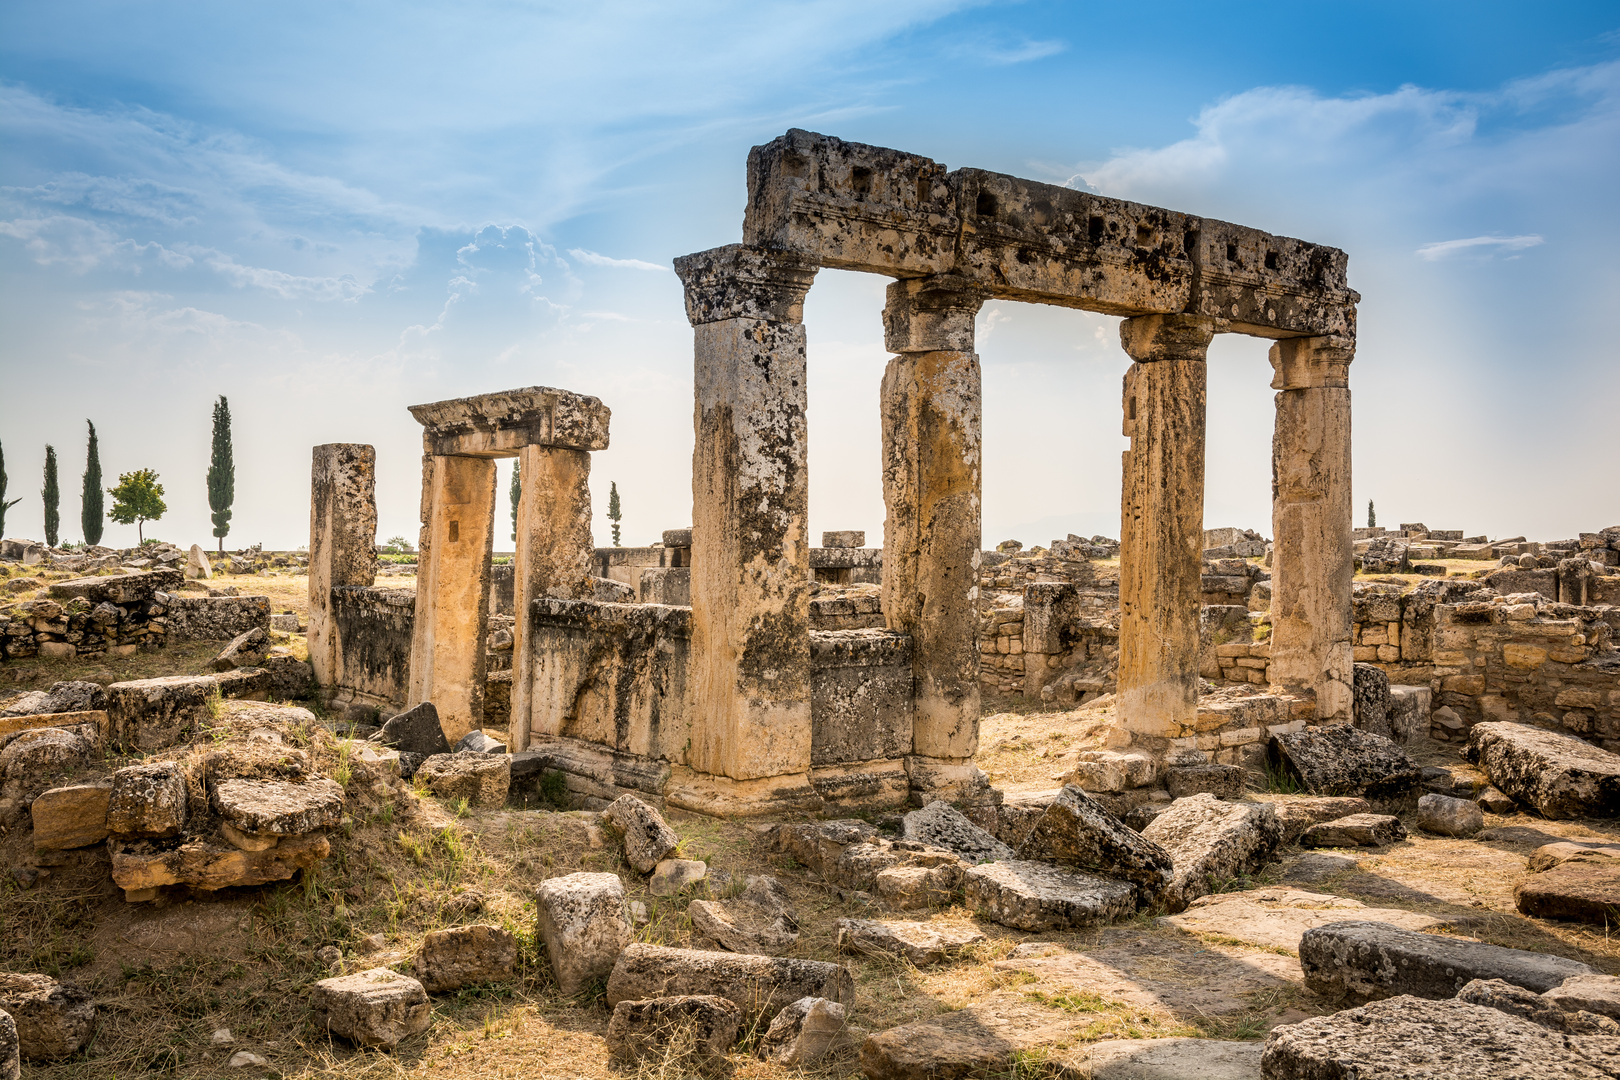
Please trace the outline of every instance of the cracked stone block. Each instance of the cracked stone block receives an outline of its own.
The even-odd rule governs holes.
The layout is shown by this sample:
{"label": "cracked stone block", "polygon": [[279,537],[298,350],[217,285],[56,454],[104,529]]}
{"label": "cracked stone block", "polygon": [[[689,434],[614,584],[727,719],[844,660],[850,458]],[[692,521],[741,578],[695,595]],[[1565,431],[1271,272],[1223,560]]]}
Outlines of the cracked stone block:
{"label": "cracked stone block", "polygon": [[510,788],[510,762],[507,756],[471,751],[461,751],[449,754],[438,754],[427,758],[416,770],[415,779],[425,784],[438,797],[451,801],[466,799],[473,806],[498,807],[504,805]]}
{"label": "cracked stone block", "polygon": [[[537,935],[545,945],[552,971],[561,993],[570,997],[609,975],[633,936],[622,883],[616,874],[580,872],[544,881],[536,890]],[[663,996],[651,992],[638,997]]]}
{"label": "cracked stone block", "polygon": [[679,837],[657,810],[631,795],[625,795],[618,798],[603,811],[603,822],[621,837],[627,862],[644,875],[651,873],[660,861],[670,856],[678,847]]}
{"label": "cracked stone block", "polygon": [[63,984],[47,975],[0,973],[0,1009],[9,1014],[15,1026],[18,1051],[22,1060],[51,1061],[69,1057],[81,1049],[94,1031],[97,1009],[89,994],[78,987]]}
{"label": "cracked stone block", "polygon": [[429,993],[449,992],[470,985],[502,981],[511,976],[517,959],[517,940],[511,932],[499,926],[479,924],[432,931],[425,935],[414,963],[415,976]]}
{"label": "cracked stone block", "polygon": [[1172,878],[1172,856],[1163,847],[1128,827],[1074,785],[1066,785],[1037,822],[1019,849],[1019,859],[1054,863],[1129,881],[1138,887],[1142,903],[1151,903],[1170,885]]}
{"label": "cracked stone block", "polygon": [[1369,814],[1357,814],[1310,826],[1299,840],[1302,847],[1370,847],[1385,846],[1407,838],[1407,830],[1394,815]]}
{"label": "cracked stone block", "polygon": [[1031,931],[1069,929],[1115,919],[1135,911],[1136,889],[1132,884],[1037,862],[1014,860],[979,865],[965,870],[963,888],[967,904],[978,914],[1004,926]]}
{"label": "cracked stone block", "polygon": [[803,1067],[812,1065],[819,1061],[846,1036],[847,1012],[843,1005],[823,998],[805,997],[783,1008],[772,1020],[759,1045],[759,1055],[767,1061],[790,1067]]}
{"label": "cracked stone block", "polygon": [[178,835],[186,824],[188,809],[188,788],[185,774],[175,762],[150,762],[121,769],[114,773],[108,807],[107,825],[110,831],[123,837],[165,837]]}
{"label": "cracked stone block", "polygon": [[1620,817],[1620,756],[1573,736],[1516,723],[1488,722],[1476,724],[1469,730],[1468,758],[1484,770],[1499,791],[1538,810],[1543,816],[1554,819],[1577,817]]}
{"label": "cracked stone block", "polygon": [[613,968],[607,987],[608,1004],[675,994],[714,994],[736,1003],[749,1018],[775,1012],[804,997],[823,997],[849,1007],[854,1002],[854,985],[850,973],[840,965],[811,960],[673,948],[636,943],[624,949]]}
{"label": "cracked stone block", "polygon": [[1500,979],[1539,993],[1556,987],[1572,976],[1597,974],[1589,966],[1566,958],[1396,928],[1380,922],[1346,921],[1306,930],[1297,948],[1307,987],[1330,998],[1347,996],[1361,1001],[1407,995],[1433,999],[1449,998],[1473,979]]}
{"label": "cracked stone block", "polygon": [[937,800],[922,808],[903,815],[903,835],[905,839],[950,851],[970,862],[998,861],[1016,857],[1012,849],[975,824],[948,803]]}
{"label": "cracked stone block", "polygon": [[662,1062],[671,1060],[705,1069],[720,1065],[741,1034],[744,1010],[728,999],[713,995],[678,995],[639,1000],[620,1000],[614,1007],[605,1038],[611,1059],[629,1066],[646,1059]]}
{"label": "cracked stone block", "polygon": [[1418,827],[1424,831],[1454,837],[1469,837],[1479,832],[1484,826],[1483,812],[1477,802],[1431,793],[1420,797],[1418,805]]}
{"label": "cracked stone block", "polygon": [[1281,839],[1281,827],[1270,803],[1225,801],[1207,793],[1176,800],[1145,828],[1143,835],[1169,853],[1173,862],[1172,880],[1163,897],[1171,911],[1181,910],[1194,899],[1229,886],[1233,880],[1254,874],[1271,858]]}
{"label": "cracked stone block", "polygon": [[431,1022],[432,1006],[423,985],[413,978],[382,967],[354,974],[321,980],[315,984],[311,998],[315,1022],[320,1026],[361,1046],[395,1047],[403,1040],[426,1029]]}
{"label": "cracked stone block", "polygon": [[749,876],[743,893],[729,901],[692,900],[686,908],[696,934],[731,952],[773,956],[781,955],[793,947],[799,937],[799,924],[790,899],[778,880],[768,876]]}
{"label": "cracked stone block", "polygon": [[112,785],[106,781],[53,788],[35,798],[30,808],[33,830],[33,842],[36,850],[68,850],[90,846],[108,837],[108,808]]}
{"label": "cracked stone block", "polygon": [[957,956],[967,947],[988,940],[983,933],[970,926],[953,926],[949,924],[879,920],[839,919],[838,924],[838,947],[841,952],[858,955],[885,954],[901,957],[918,967],[944,962]]}

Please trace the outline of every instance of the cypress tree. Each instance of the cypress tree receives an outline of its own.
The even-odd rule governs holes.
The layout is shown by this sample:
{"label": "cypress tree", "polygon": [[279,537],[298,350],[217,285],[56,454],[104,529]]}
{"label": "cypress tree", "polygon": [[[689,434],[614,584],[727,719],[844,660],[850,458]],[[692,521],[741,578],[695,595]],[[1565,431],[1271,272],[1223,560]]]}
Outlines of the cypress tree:
{"label": "cypress tree", "polygon": [[86,420],[89,431],[86,468],[83,477],[81,521],[85,544],[89,546],[99,545],[104,527],[103,492],[96,431],[92,423]]}
{"label": "cypress tree", "polygon": [[59,538],[60,516],[59,512],[60,496],[56,455],[53,446],[47,444],[44,471],[44,485],[41,492],[44,505],[44,522],[46,543],[48,547],[56,548]]}
{"label": "cypress tree", "polygon": [[1368,507],[1368,516],[1367,527],[1370,528],[1376,527],[1376,517],[1373,500],[1369,500]]}
{"label": "cypress tree", "polygon": [[0,448],[0,536],[4,536],[6,512],[22,500],[18,498],[7,502],[4,498],[7,486],[7,478],[4,466],[3,448]]}
{"label": "cypress tree", "polygon": [[616,482],[610,482],[610,489],[609,504],[607,514],[608,519],[613,522],[612,527],[612,542],[615,547],[621,546],[620,531],[620,523],[622,515],[619,495],[616,488]]}
{"label": "cypress tree", "polygon": [[218,552],[223,555],[223,539],[230,530],[231,507],[234,500],[234,470],[229,409],[226,397],[222,394],[213,408],[213,424],[211,460],[207,475],[208,498],[214,527],[213,534],[219,539]]}
{"label": "cypress tree", "polygon": [[512,522],[512,540],[517,541],[518,515],[521,492],[521,458],[515,459],[510,489],[511,516]]}

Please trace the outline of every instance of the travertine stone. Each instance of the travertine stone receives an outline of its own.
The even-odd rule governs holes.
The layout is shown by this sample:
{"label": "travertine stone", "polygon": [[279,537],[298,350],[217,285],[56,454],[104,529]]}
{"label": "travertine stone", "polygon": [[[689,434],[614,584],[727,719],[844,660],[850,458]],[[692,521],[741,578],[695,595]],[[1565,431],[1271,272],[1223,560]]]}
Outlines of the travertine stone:
{"label": "travertine stone", "polygon": [[113,775],[106,824],[111,832],[130,837],[167,837],[179,834],[186,823],[188,808],[187,778],[175,762],[152,762],[122,768]]}
{"label": "travertine stone", "polygon": [[1391,908],[1369,908],[1355,899],[1276,886],[1238,892],[1214,894],[1194,899],[1182,913],[1162,917],[1157,923],[1190,932],[1232,938],[1258,946],[1296,952],[1305,930],[1350,919],[1360,922],[1378,922],[1418,932],[1447,926],[1448,920],[1428,914]]}
{"label": "travertine stone", "polygon": [[805,996],[826,998],[847,1006],[854,1004],[854,988],[851,974],[839,965],[820,961],[674,948],[637,943],[622,950],[607,985],[606,1002],[614,1006],[621,1001],[684,994],[711,994],[729,999],[743,1009],[746,1016],[770,1015]]}
{"label": "travertine stone", "polygon": [[1090,872],[1125,879],[1138,886],[1143,903],[1153,903],[1172,881],[1172,857],[1162,847],[1126,826],[1076,786],[1067,784],[1037,821],[1018,850],[1021,857],[1063,864]]}
{"label": "travertine stone", "polygon": [[695,333],[696,432],[693,463],[691,690],[693,729],[688,763],[697,771],[740,780],[802,774],[807,789],[811,755],[810,688],[808,490],[806,425],[807,389],[802,301],[815,272],[801,261],[735,246],[676,259]]}
{"label": "travertine stone", "polygon": [[1558,956],[1505,948],[1478,942],[1402,929],[1379,922],[1349,920],[1310,929],[1301,938],[1298,949],[1307,987],[1332,999],[1347,995],[1360,1000],[1384,998],[1406,993],[1435,1000],[1449,998],[1472,979],[1501,979],[1537,992],[1547,991],[1573,976],[1595,974],[1587,965]]}
{"label": "travertine stone", "polygon": [[846,1009],[842,1004],[822,998],[808,997],[798,1000],[783,1008],[772,1020],[759,1045],[760,1057],[779,1065],[803,1067],[813,1065],[823,1057],[846,1032]]}
{"label": "travertine stone", "polygon": [[426,1029],[431,1022],[432,1007],[422,984],[413,978],[382,967],[362,972],[323,980],[315,983],[310,1000],[316,1024],[359,1045],[392,1048],[405,1039]]}
{"label": "travertine stone", "polygon": [[1014,850],[976,825],[948,803],[936,801],[921,809],[909,812],[903,817],[903,833],[906,840],[926,844],[953,852],[970,863],[1011,859],[1015,857]]}
{"label": "travertine stone", "polygon": [[1354,341],[1330,336],[1279,341],[1270,351],[1277,393],[1273,445],[1273,513],[1271,682],[1290,689],[1315,691],[1318,718],[1351,721],[1353,696],[1351,583],[1354,575],[1351,472],[1351,416],[1347,372],[1354,353]]}
{"label": "travertine stone", "polygon": [[1480,831],[1484,825],[1483,812],[1477,803],[1471,800],[1455,798],[1435,793],[1428,793],[1418,799],[1418,825],[1423,831],[1457,837],[1469,837]]}
{"label": "travertine stone", "polygon": [[1544,992],[1545,999],[1568,1012],[1584,1011],[1620,1020],[1620,977],[1594,974],[1571,976],[1558,986]]}
{"label": "travertine stone", "polygon": [[1478,979],[1467,984],[1457,993],[1457,1000],[1491,1008],[1529,1021],[1543,1027],[1573,1034],[1597,1034],[1620,1035],[1620,1025],[1610,1018],[1584,1011],[1566,1011],[1557,1004],[1541,995],[1498,979]]}
{"label": "travertine stone", "polygon": [[359,444],[324,444],[313,447],[308,583],[309,612],[307,634],[310,660],[318,686],[332,686],[336,674],[338,642],[332,622],[331,591],[334,587],[370,587],[375,583],[377,514],[375,496],[375,448]]}
{"label": "travertine stone", "polygon": [[1400,800],[1410,794],[1421,782],[1422,771],[1412,764],[1405,751],[1388,738],[1356,729],[1343,722],[1273,735],[1270,751],[1285,770],[1313,795],[1362,796],[1374,800]]}
{"label": "travertine stone", "polygon": [[917,754],[943,758],[966,758],[976,751],[980,693],[976,608],[981,544],[982,400],[978,359],[973,350],[973,320],[985,293],[950,278],[900,281],[890,286],[884,316],[888,347],[898,354],[890,361],[881,385],[885,518],[882,607],[888,626],[913,637],[912,663],[915,682],[914,748]]}
{"label": "travertine stone", "polygon": [[1282,830],[1280,843],[1293,844],[1311,825],[1357,814],[1371,812],[1372,806],[1367,800],[1359,797],[1332,797],[1282,796],[1271,802]]}
{"label": "travertine stone", "polygon": [[409,407],[414,418],[424,426],[430,455],[509,456],[526,447],[535,445],[585,451],[607,449],[610,410],[597,398],[551,387],[532,386]]}
{"label": "travertine stone", "polygon": [[9,1013],[0,1009],[0,1080],[20,1080],[20,1043],[17,1028],[14,1020]]}
{"label": "travertine stone", "polygon": [[105,839],[108,834],[108,805],[112,786],[104,781],[59,787],[45,791],[34,799],[30,807],[33,830],[33,842],[36,850],[67,850],[88,846]]}
{"label": "travertine stone", "polygon": [[469,985],[503,980],[511,976],[517,957],[517,940],[509,930],[493,925],[477,924],[433,931],[425,935],[414,963],[415,974],[429,994],[447,992]]}
{"label": "travertine stone", "polygon": [[213,805],[226,823],[246,834],[298,835],[336,826],[340,820],[344,804],[343,788],[332,779],[318,778],[299,782],[272,780],[232,779],[217,781],[212,786],[211,797]]}
{"label": "travertine stone", "polygon": [[712,995],[680,995],[617,1002],[604,1037],[612,1060],[622,1065],[632,1065],[648,1058],[666,1068],[669,1064],[688,1065],[701,1072],[719,1068],[740,1035],[744,1018],[742,1009],[730,1000]]}
{"label": "travertine stone", "polygon": [[799,936],[799,924],[789,897],[779,881],[770,876],[749,876],[744,892],[733,900],[721,901],[692,900],[688,905],[687,913],[700,940],[705,938],[729,951],[762,955],[781,955],[792,948]]}
{"label": "travertine stone", "polygon": [[1485,771],[1495,786],[1513,798],[1531,805],[1548,818],[1592,817],[1620,817],[1620,756],[1570,735],[1521,724],[1505,722],[1476,723],[1469,731],[1468,758]]}
{"label": "travertine stone", "polygon": [[[489,566],[493,546],[496,468],[493,458],[436,456],[429,450],[424,453],[418,573],[410,671],[409,701],[431,701],[436,707],[446,738],[452,744],[482,724],[486,655],[483,645],[488,629]],[[432,434],[424,435],[425,446],[432,447]]]}
{"label": "travertine stone", "polygon": [[1383,846],[1407,838],[1407,831],[1398,818],[1392,815],[1367,813],[1361,813],[1312,825],[1306,829],[1300,840],[1301,846],[1310,848],[1363,846],[1370,847]]}
{"label": "travertine stone", "polygon": [[[22,1060],[51,1061],[69,1057],[83,1047],[94,1031],[97,1009],[89,994],[76,986],[63,984],[48,975],[0,973],[0,1007],[15,1026],[13,1052],[19,1052]],[[4,1051],[0,1047],[0,1068],[4,1065]]]}
{"label": "travertine stone", "polygon": [[1620,859],[1592,853],[1574,856],[1517,884],[1514,891],[1516,906],[1521,913],[1537,917],[1572,920],[1605,927],[1613,925],[1616,910],[1620,910]]}
{"label": "travertine stone", "polygon": [[1231,880],[1257,872],[1271,856],[1280,841],[1281,828],[1271,804],[1256,802],[1227,802],[1205,793],[1178,799],[1146,826],[1142,835],[1169,853],[1173,862],[1172,883],[1164,895],[1170,910],[1179,911],[1194,899],[1209,894]]}
{"label": "travertine stone", "polygon": [[279,839],[273,847],[251,851],[232,844],[204,838],[188,839],[176,848],[162,841],[132,840],[115,835],[109,842],[112,880],[126,892],[126,899],[153,898],[149,891],[173,884],[206,891],[286,880],[318,863],[330,853],[330,842],[321,833]]}
{"label": "travertine stone", "polygon": [[209,718],[208,701],[220,686],[217,677],[176,675],[117,683],[108,686],[108,712],[111,739],[125,747],[148,752],[173,745],[187,738]]}
{"label": "travertine stone", "polygon": [[979,915],[1008,927],[1034,932],[1049,930],[1068,930],[1128,915],[1135,910],[1136,891],[1132,884],[1036,862],[1013,860],[968,867],[963,876],[965,902]]}
{"label": "travertine stone", "polygon": [[510,759],[504,754],[488,754],[475,751],[461,751],[456,753],[435,755],[426,759],[417,771],[416,777],[439,797],[451,801],[466,799],[471,806],[498,807],[504,805],[509,791],[511,778]]}
{"label": "travertine stone", "polygon": [[[575,995],[614,970],[616,960],[631,940],[632,932],[622,883],[615,874],[581,872],[550,879],[536,889],[537,935],[544,944],[559,991],[566,996]],[[626,996],[645,997],[661,995],[651,993]]]}
{"label": "travertine stone", "polygon": [[659,862],[671,855],[679,844],[680,837],[657,810],[631,795],[623,795],[603,810],[603,823],[621,837],[626,861],[642,874],[651,873]]}
{"label": "travertine stone", "polygon": [[942,962],[958,955],[967,947],[987,940],[984,934],[970,926],[953,926],[948,924],[882,920],[846,919],[838,919],[838,947],[841,952],[852,954],[885,954],[902,957],[915,966],[919,967]]}
{"label": "travertine stone", "polygon": [[1175,737],[1193,723],[1197,708],[1200,651],[1199,624],[1202,595],[1203,500],[1205,455],[1206,353],[1218,323],[1212,319],[1176,315],[1133,318],[1120,323],[1121,342],[1135,362],[1124,379],[1124,432],[1132,441],[1123,458],[1118,691],[1119,715],[1134,736]]}

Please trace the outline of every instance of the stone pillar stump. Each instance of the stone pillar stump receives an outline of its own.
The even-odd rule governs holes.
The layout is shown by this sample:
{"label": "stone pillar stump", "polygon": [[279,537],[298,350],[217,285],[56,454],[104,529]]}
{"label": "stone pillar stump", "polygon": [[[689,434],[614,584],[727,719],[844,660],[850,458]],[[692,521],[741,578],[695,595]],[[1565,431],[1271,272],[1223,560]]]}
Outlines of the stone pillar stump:
{"label": "stone pillar stump", "polygon": [[318,687],[330,687],[336,675],[338,640],[331,614],[331,591],[333,587],[354,586],[369,587],[375,583],[377,514],[375,495],[375,449],[364,444],[324,444],[313,447],[308,578],[309,611],[307,637],[310,660]]}

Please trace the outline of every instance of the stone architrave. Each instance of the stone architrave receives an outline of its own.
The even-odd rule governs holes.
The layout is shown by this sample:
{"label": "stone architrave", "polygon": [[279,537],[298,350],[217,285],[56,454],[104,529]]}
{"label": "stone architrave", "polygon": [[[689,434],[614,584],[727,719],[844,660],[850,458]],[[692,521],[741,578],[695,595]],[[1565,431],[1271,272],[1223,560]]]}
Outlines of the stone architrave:
{"label": "stone architrave", "polygon": [[[801,775],[806,796],[811,753],[806,344],[801,305],[815,275],[815,265],[804,259],[734,245],[678,258],[674,264],[685,286],[688,317],[695,331],[695,444],[694,448],[690,713],[694,719],[688,763],[696,771],[737,781]],[[774,798],[788,797],[789,787],[773,785]]]}
{"label": "stone architrave", "polygon": [[1199,619],[1202,603],[1203,502],[1205,454],[1206,354],[1219,320],[1186,315],[1157,315],[1127,319],[1120,324],[1121,342],[1134,362],[1124,380],[1124,433],[1132,442],[1123,456],[1118,693],[1120,717],[1134,736],[1178,737],[1182,725],[1192,725],[1197,708],[1200,652]]}
{"label": "stone architrave", "polygon": [[1273,444],[1273,512],[1271,682],[1291,690],[1313,691],[1319,720],[1352,721],[1354,687],[1352,645],[1353,514],[1351,480],[1351,403],[1347,372],[1354,355],[1354,341],[1334,336],[1281,340],[1270,349],[1276,410]]}
{"label": "stone architrave", "polygon": [[889,286],[884,316],[886,346],[893,353],[881,385],[884,502],[886,507],[882,607],[888,628],[911,635],[915,701],[913,753],[960,763],[976,753],[980,700],[976,605],[981,544],[982,449],[982,402],[980,368],[974,348],[974,319],[988,292],[952,275],[897,281]]}
{"label": "stone architrave", "polygon": [[317,685],[331,686],[336,675],[338,643],[331,612],[331,595],[333,587],[350,586],[370,587],[375,583],[377,513],[375,497],[375,449],[363,444],[324,444],[313,447],[308,582],[309,610],[307,636],[310,661]]}

